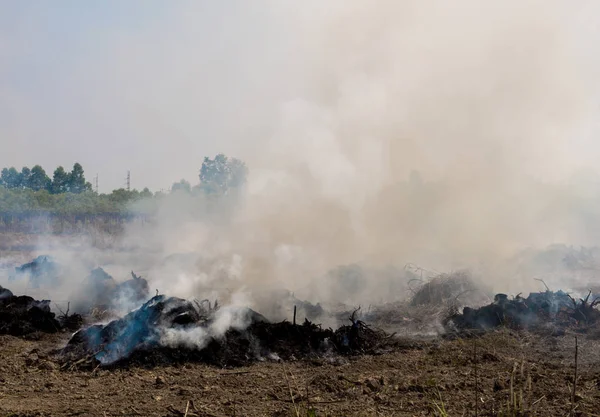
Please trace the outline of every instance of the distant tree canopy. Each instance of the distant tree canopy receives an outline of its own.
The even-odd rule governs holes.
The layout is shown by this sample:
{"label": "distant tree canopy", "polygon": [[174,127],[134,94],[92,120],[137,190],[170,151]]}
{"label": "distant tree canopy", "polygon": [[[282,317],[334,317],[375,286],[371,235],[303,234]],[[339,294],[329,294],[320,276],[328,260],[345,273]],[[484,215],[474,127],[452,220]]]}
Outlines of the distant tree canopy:
{"label": "distant tree canopy", "polygon": [[30,189],[10,189],[0,186],[0,213],[46,213],[72,215],[77,214],[93,215],[106,214],[124,214],[133,213],[146,214],[152,210],[153,206],[136,206],[132,204],[153,197],[153,195],[147,188],[142,191],[134,190],[117,189],[108,194],[97,194],[92,192],[76,193],[66,193],[52,194],[47,189],[35,191]]}
{"label": "distant tree canopy", "polygon": [[[141,213],[148,214],[157,208],[156,203],[168,195],[161,192],[154,194],[146,187],[142,191],[134,190],[117,189],[108,194],[98,194],[92,191],[92,185],[85,179],[83,166],[76,162],[70,172],[59,166],[53,171],[51,179],[41,166],[23,167],[20,172],[15,167],[5,168],[0,171],[0,213],[30,213],[45,212],[59,214],[130,214]],[[194,187],[184,179],[174,183],[171,188],[171,193],[182,192],[194,197],[209,196],[213,198],[228,194],[244,185],[247,180],[248,169],[243,161],[218,154],[214,159],[204,158],[199,177],[200,183]]]}
{"label": "distant tree canopy", "polygon": [[231,188],[238,188],[246,184],[247,178],[248,170],[244,162],[235,158],[229,158],[223,154],[218,154],[213,160],[205,156],[200,172],[200,188],[207,193],[212,193],[227,194]]}
{"label": "distant tree canopy", "polygon": [[91,184],[85,180],[83,167],[79,163],[75,163],[71,172],[66,172],[64,168],[60,165],[54,172],[51,180],[40,165],[35,165],[33,168],[23,167],[20,172],[14,167],[2,169],[0,173],[0,186],[9,189],[29,189],[35,191],[45,190],[53,194],[59,194],[68,192],[78,194],[83,192],[92,190]]}
{"label": "distant tree canopy", "polygon": [[183,179],[178,182],[174,183],[171,188],[171,192],[183,191],[184,192],[190,193],[191,191],[191,186],[189,182]]}

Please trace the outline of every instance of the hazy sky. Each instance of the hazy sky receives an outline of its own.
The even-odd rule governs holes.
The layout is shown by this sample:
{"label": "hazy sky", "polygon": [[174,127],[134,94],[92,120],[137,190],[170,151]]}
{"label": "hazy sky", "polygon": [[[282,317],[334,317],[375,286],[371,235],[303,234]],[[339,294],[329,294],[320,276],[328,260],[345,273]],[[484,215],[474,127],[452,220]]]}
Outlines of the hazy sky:
{"label": "hazy sky", "polygon": [[[131,170],[133,187],[167,188],[182,177],[195,183],[202,158],[222,151],[233,156],[241,156],[278,128],[279,107],[313,88],[325,88],[304,67],[304,56],[329,58],[327,50],[307,54],[307,49],[323,44],[318,38],[306,40],[328,12],[328,4],[341,4],[333,2],[211,1],[106,0],[102,1],[58,0],[54,1],[5,0],[0,5],[0,166],[44,165],[50,176],[56,165],[71,166],[76,160],[82,164],[89,179],[99,173],[101,192],[125,185],[126,171]],[[598,83],[594,80],[598,42],[594,1],[582,2],[576,8],[565,3],[564,27],[578,40],[570,50],[580,60],[577,69],[589,65],[590,79],[581,83],[588,94],[583,99],[593,103]],[[589,109],[597,107],[595,103],[586,108],[579,134],[564,152],[566,157],[590,164],[599,157],[593,138],[597,128]],[[362,35],[349,30],[344,36],[357,36],[353,43]],[[397,15],[398,25],[404,24],[402,15]],[[312,69],[323,70],[312,62]],[[374,10],[379,7],[378,2],[372,2]]]}
{"label": "hazy sky", "polygon": [[[131,170],[133,187],[167,188],[181,177],[196,182],[203,156],[210,156],[220,151],[236,151],[227,136],[236,128],[236,113],[249,104],[241,101],[248,95],[240,90],[252,87],[244,76],[255,66],[246,48],[257,48],[250,37],[260,36],[261,21],[254,26],[253,20],[261,19],[259,6],[255,17],[241,1],[231,2],[153,1],[19,1],[4,1],[0,5],[0,158],[1,166],[42,164],[50,175],[57,165],[71,166],[76,161],[82,163],[89,179],[99,173],[101,192],[124,185],[127,170]],[[224,120],[225,112],[233,117]]]}

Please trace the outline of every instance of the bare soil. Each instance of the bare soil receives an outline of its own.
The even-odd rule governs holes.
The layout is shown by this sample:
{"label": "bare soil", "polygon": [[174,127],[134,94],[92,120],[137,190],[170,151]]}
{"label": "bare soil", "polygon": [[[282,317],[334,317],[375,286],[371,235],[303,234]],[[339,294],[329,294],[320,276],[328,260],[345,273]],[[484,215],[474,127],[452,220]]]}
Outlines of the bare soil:
{"label": "bare soil", "polygon": [[573,407],[577,416],[600,416],[600,342],[597,334],[579,335],[578,374],[575,404],[571,404],[574,369],[574,333],[558,337],[499,330],[478,338],[468,339],[422,341],[386,355],[343,358],[332,357],[309,361],[264,362],[236,369],[225,369],[194,363],[147,368],[135,366],[124,369],[82,371],[62,370],[50,352],[66,344],[69,334],[40,335],[30,340],[9,336],[0,336],[0,416],[185,416],[208,416],[410,416],[443,415],[439,409],[443,407],[449,416],[473,416],[476,408],[479,416],[511,415],[568,416]]}

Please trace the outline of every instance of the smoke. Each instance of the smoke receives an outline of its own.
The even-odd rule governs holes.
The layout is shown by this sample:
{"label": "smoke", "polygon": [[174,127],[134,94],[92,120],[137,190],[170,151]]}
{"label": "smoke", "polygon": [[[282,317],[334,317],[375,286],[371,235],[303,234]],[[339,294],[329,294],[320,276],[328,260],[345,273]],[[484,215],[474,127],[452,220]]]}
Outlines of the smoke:
{"label": "smoke", "polygon": [[[243,195],[218,201],[176,193],[160,201],[154,224],[131,226],[118,244],[132,251],[89,255],[98,265],[113,256],[114,263],[147,272],[151,288],[173,296],[218,298],[228,305],[241,292],[250,306],[260,309],[259,297],[272,288],[290,288],[296,296],[313,301],[354,303],[383,301],[406,296],[401,267],[409,261],[442,271],[466,267],[474,269],[492,289],[524,291],[539,284],[516,273],[507,261],[518,250],[560,242],[598,244],[600,229],[592,214],[600,201],[590,184],[568,182],[572,175],[592,165],[598,151],[591,138],[598,129],[593,119],[599,87],[592,77],[597,64],[588,54],[598,42],[588,19],[596,7],[591,1],[574,6],[558,1],[436,1],[326,1],[239,3],[179,3],[164,19],[136,31],[110,32],[78,66],[73,85],[96,85],[82,90],[81,124],[109,126],[130,139],[132,170],[154,184],[195,177],[203,156],[221,152],[243,159],[250,168],[249,184]],[[361,264],[358,282],[352,289],[327,273],[340,265]]]}
{"label": "smoke", "polygon": [[[243,51],[232,46],[240,71],[233,82],[244,83],[235,101],[228,101],[228,89],[215,106],[226,104],[219,115],[236,123],[222,146],[247,162],[251,170],[247,193],[226,216],[188,211],[180,205],[163,206],[157,228],[143,234],[143,241],[165,251],[195,252],[214,262],[236,265],[234,274],[203,263],[183,279],[174,281],[169,291],[190,290],[183,282],[198,284],[290,288],[316,300],[339,301],[339,285],[323,278],[334,267],[358,262],[367,266],[364,278],[370,283],[356,298],[379,300],[390,297],[388,282],[399,275],[378,278],[371,268],[415,262],[440,270],[467,267],[476,268],[495,290],[539,285],[534,282],[523,282],[503,261],[522,248],[558,242],[598,243],[598,230],[594,221],[580,212],[585,207],[598,207],[598,199],[572,187],[567,178],[590,161],[582,144],[590,128],[595,89],[579,47],[582,33],[577,19],[583,8],[570,13],[561,2],[523,1],[494,2],[463,0],[457,3],[411,1],[345,2],[265,3],[253,8],[252,22],[243,22],[243,29],[256,29],[257,20],[269,18],[260,35],[243,41],[235,28],[226,26],[235,46],[247,45]],[[275,44],[254,45],[265,36]]]}

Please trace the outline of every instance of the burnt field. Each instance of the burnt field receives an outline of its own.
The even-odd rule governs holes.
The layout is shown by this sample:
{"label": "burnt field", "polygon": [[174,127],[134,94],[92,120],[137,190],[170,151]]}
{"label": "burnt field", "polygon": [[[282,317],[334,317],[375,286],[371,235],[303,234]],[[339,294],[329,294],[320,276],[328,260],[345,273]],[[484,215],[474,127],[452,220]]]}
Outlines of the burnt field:
{"label": "burnt field", "polygon": [[[551,336],[502,328],[475,338],[447,340],[414,341],[385,354],[311,358],[302,360],[266,361],[229,369],[193,362],[151,366],[133,365],[115,368],[63,369],[52,353],[68,341],[67,334],[44,335],[36,341],[10,336],[1,336],[2,363],[0,367],[0,409],[5,416],[65,416],[69,415],[112,416],[185,416],[212,416],[248,415],[253,416],[353,416],[476,415],[493,416],[537,415],[541,416],[568,415],[574,409],[574,415],[595,416],[600,400],[600,344],[597,333]],[[574,373],[574,335],[578,336],[578,373],[574,407],[571,403]]]}
{"label": "burnt field", "polygon": [[[422,415],[443,416],[466,415],[495,416],[564,415],[595,416],[600,405],[600,318],[597,295],[591,290],[578,295],[548,288],[527,295],[485,294],[464,271],[410,280],[407,300],[364,308],[338,305],[336,309],[291,297],[284,302],[294,306],[288,318],[274,319],[245,306],[152,293],[146,279],[132,271],[127,279],[118,281],[101,268],[94,268],[80,283],[84,296],[63,309],[49,300],[40,300],[0,288],[0,411],[6,416],[121,415],[158,416],[269,416]],[[52,257],[42,256],[15,268],[9,283],[27,279],[32,288],[56,285],[64,271]]]}

